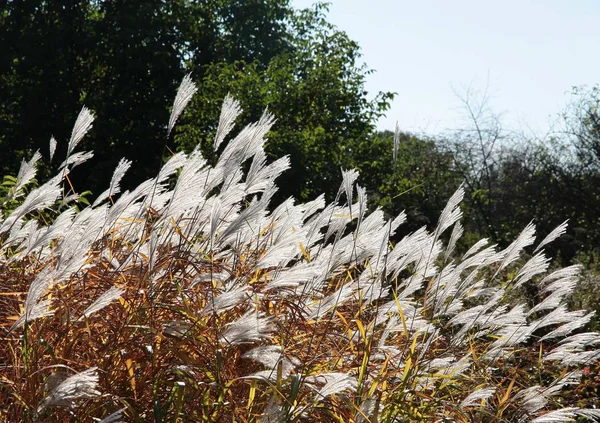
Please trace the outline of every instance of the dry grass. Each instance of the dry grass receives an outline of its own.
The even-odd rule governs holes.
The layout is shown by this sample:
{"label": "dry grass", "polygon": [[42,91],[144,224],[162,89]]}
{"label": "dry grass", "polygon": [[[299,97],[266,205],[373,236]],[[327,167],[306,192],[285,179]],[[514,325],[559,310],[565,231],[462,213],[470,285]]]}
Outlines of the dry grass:
{"label": "dry grass", "polygon": [[[593,399],[579,391],[581,372],[598,360],[598,333],[579,334],[591,316],[560,308],[576,281],[577,268],[563,270],[544,280],[548,261],[537,255],[523,265],[520,253],[535,242],[531,226],[507,249],[499,252],[483,243],[461,259],[450,252],[460,235],[460,189],[450,202],[433,234],[421,229],[393,246],[388,241],[404,216],[386,222],[381,211],[366,212],[366,198],[353,172],[346,172],[336,203],[327,206],[322,200],[299,206],[289,201],[275,208],[269,204],[276,176],[288,167],[285,160],[267,166],[262,152],[263,138],[272,122],[268,115],[227,144],[216,167],[209,167],[198,154],[173,156],[157,179],[117,199],[114,180],[106,202],[75,214],[58,201],[69,194],[52,196],[52,186],[68,187],[68,172],[29,194],[30,208],[16,208],[0,227],[0,323],[4,329],[0,346],[0,417],[1,421],[264,422],[362,422],[455,421],[459,422],[568,421],[578,417],[599,418]],[[219,146],[239,112],[238,104],[227,98],[215,147]],[[169,131],[194,90],[188,79],[177,96]],[[522,299],[522,287],[533,284],[544,307],[534,310]],[[92,124],[87,115],[76,124],[70,152]],[[165,181],[177,172],[178,182],[172,190]],[[240,170],[248,159],[253,162],[247,175]],[[440,240],[452,228],[446,245]]]}

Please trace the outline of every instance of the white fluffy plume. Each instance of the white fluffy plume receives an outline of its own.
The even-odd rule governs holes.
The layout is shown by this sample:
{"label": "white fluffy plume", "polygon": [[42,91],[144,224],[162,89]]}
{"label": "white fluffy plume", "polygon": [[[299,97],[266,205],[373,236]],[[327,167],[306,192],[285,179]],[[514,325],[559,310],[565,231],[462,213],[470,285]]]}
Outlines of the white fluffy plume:
{"label": "white fluffy plume", "polygon": [[68,144],[67,157],[69,157],[82,139],[92,127],[92,124],[94,120],[94,117],[91,112],[88,108],[84,106],[80,112],[77,118],[73,128],[70,140]]}
{"label": "white fluffy plume", "polygon": [[184,77],[178,89],[173,105],[171,114],[169,120],[167,132],[167,136],[169,136],[177,120],[193,96],[197,92],[197,88],[191,78],[191,74],[184,75]]}
{"label": "white fluffy plume", "polygon": [[38,407],[38,413],[42,412],[49,406],[57,405],[62,406],[73,406],[77,400],[96,397],[102,394],[97,389],[99,379],[97,373],[97,368],[93,367],[86,370],[80,373],[77,373],[67,378],[52,390],[42,401]]}

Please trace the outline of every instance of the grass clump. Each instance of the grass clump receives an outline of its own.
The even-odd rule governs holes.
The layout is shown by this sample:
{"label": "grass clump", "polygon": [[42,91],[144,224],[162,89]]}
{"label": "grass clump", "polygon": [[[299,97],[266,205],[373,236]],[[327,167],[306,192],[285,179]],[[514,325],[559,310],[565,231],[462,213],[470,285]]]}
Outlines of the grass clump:
{"label": "grass clump", "polygon": [[[213,167],[197,151],[174,154],[155,177],[122,194],[118,184],[131,163],[121,160],[109,187],[90,207],[76,210],[77,195],[69,190],[69,172],[92,154],[74,151],[94,120],[85,107],[76,121],[67,156],[56,176],[28,193],[21,195],[35,175],[37,155],[23,166],[10,191],[11,211],[0,224],[0,321],[4,329],[0,355],[0,417],[3,421],[198,422],[406,422],[413,421],[558,422],[600,418],[592,399],[579,388],[600,356],[600,334],[583,330],[593,314],[566,308],[566,300],[577,282],[579,267],[572,266],[549,273],[544,247],[566,230],[563,224],[536,245],[535,227],[530,224],[508,248],[499,251],[482,239],[460,258],[452,251],[462,234],[460,206],[462,187],[452,196],[432,233],[423,228],[392,245],[389,240],[405,219],[404,213],[388,221],[380,209],[368,213],[365,189],[356,184],[358,173],[346,170],[336,200],[328,205],[322,197],[302,205],[291,200],[272,205],[277,177],[290,166],[287,157],[268,163],[262,146],[274,119],[267,114],[225,143],[241,108],[235,100],[226,98],[213,147],[222,153]],[[169,133],[196,88],[188,77],[178,91],[168,129]],[[523,288],[535,289],[537,302],[530,304],[522,294]],[[530,260],[520,262],[524,249],[533,249]]]}

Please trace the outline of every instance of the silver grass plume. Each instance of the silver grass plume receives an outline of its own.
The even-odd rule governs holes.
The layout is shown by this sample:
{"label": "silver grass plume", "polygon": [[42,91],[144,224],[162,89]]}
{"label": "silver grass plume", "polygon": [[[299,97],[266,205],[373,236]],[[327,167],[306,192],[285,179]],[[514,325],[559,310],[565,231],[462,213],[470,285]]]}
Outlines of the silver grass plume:
{"label": "silver grass plume", "polygon": [[50,406],[74,406],[77,400],[93,398],[102,395],[98,390],[98,381],[97,368],[93,367],[86,370],[80,373],[77,373],[67,378],[52,390],[41,402],[37,409],[38,413],[40,413]]}
{"label": "silver grass plume", "polygon": [[482,388],[472,392],[460,403],[460,407],[464,408],[469,407],[474,407],[480,405],[482,401],[485,401],[491,397],[496,392],[496,388],[490,387],[485,387],[487,388]]}
{"label": "silver grass plume", "polygon": [[398,122],[396,122],[393,140],[393,161],[394,171],[396,170],[397,166],[397,161],[399,148],[400,138],[400,128]]}
{"label": "silver grass plume", "polygon": [[270,338],[274,328],[272,324],[273,320],[268,317],[264,317],[263,313],[252,312],[248,312],[240,318],[229,325],[227,329],[221,336],[221,342],[229,344],[252,343],[261,340]]}
{"label": "silver grass plume", "polygon": [[101,419],[95,418],[94,420],[98,422],[99,423],[119,423],[123,422],[123,412],[126,410],[123,408]]}
{"label": "silver grass plume", "polygon": [[191,78],[191,74],[184,75],[184,77],[178,89],[173,105],[171,114],[169,120],[167,132],[167,137],[169,136],[177,120],[193,96],[197,92],[197,88]]}
{"label": "silver grass plume", "polygon": [[305,383],[312,384],[319,384],[323,385],[319,389],[315,389],[319,399],[325,398],[331,395],[347,390],[354,391],[357,386],[357,381],[350,375],[346,373],[323,373],[308,377]]}
{"label": "silver grass plume", "polygon": [[17,198],[22,195],[22,188],[30,182],[35,176],[37,171],[36,166],[37,163],[41,157],[40,151],[36,151],[31,159],[27,162],[23,160],[17,176],[17,180],[15,184],[11,189],[7,197],[8,200]]}
{"label": "silver grass plume", "polygon": [[223,102],[219,123],[213,144],[214,151],[216,151],[232,129],[238,116],[241,114],[241,108],[239,102],[232,97],[231,95],[227,94]]}
{"label": "silver grass plume", "polygon": [[109,188],[99,195],[95,201],[92,206],[95,207],[101,203],[106,199],[111,197],[119,193],[121,189],[119,184],[122,179],[127,171],[130,167],[132,163],[131,161],[125,159],[121,159],[116,167],[112,177]]}
{"label": "silver grass plume", "polygon": [[580,417],[591,420],[596,420],[600,419],[600,410],[592,409],[580,409],[571,407],[552,411],[545,414],[532,420],[531,423],[552,423],[571,422],[575,422],[577,417]]}
{"label": "silver grass plume", "polygon": [[346,194],[346,198],[349,206],[351,207],[353,200],[353,195],[354,185],[359,175],[356,170],[352,169],[353,170],[342,170],[342,184],[340,187],[340,191],[342,190]]}
{"label": "silver grass plume", "polygon": [[114,301],[120,298],[120,297],[125,291],[124,289],[117,287],[113,286],[92,303],[83,313],[80,320],[86,317],[88,317],[104,308]]}
{"label": "silver grass plume", "polygon": [[449,241],[447,247],[446,246],[445,259],[446,261],[451,257],[455,249],[457,243],[464,233],[463,225],[459,222],[456,222],[451,233]]}
{"label": "silver grass plume", "polygon": [[462,185],[451,197],[441,213],[436,231],[437,234],[441,234],[447,229],[458,221],[462,216],[462,212],[460,209],[460,203],[462,202],[464,195],[464,190]]}
{"label": "silver grass plume", "polygon": [[301,362],[297,359],[293,357],[286,357],[281,347],[273,345],[274,346],[269,346],[257,347],[249,351],[243,355],[244,358],[252,360],[263,365],[266,369],[247,376],[244,378],[251,379],[262,379],[272,381],[278,377],[278,366],[281,366],[281,377],[288,378],[295,369],[300,366]]}
{"label": "silver grass plume", "polygon": [[504,257],[498,269],[498,272],[504,269],[509,265],[515,261],[520,255],[524,248],[532,244],[535,240],[535,226],[533,223],[529,223],[526,227],[520,234],[515,241],[508,246],[501,254]]}
{"label": "silver grass plume", "polygon": [[93,157],[93,152],[78,152],[69,155],[61,164],[58,168],[64,168],[71,165],[71,169],[85,162]]}
{"label": "silver grass plume", "polygon": [[[72,131],[71,137],[68,144],[67,153],[67,157],[71,156],[72,153],[76,147],[86,134],[92,127],[94,117],[91,112],[88,108],[84,106],[80,112],[77,118]],[[51,149],[52,152],[52,146]]]}
{"label": "silver grass plume", "polygon": [[52,136],[50,139],[49,144],[49,158],[51,162],[53,158],[56,150],[57,144],[57,143],[56,139]]}
{"label": "silver grass plume", "polygon": [[41,186],[33,190],[17,208],[12,211],[12,212],[0,226],[0,235],[12,229],[14,225],[19,223],[26,215],[34,211],[43,209],[53,205],[55,201],[59,198],[62,193],[59,183],[62,180],[58,178],[54,178]]}
{"label": "silver grass plume", "polygon": [[558,226],[545,237],[536,248],[534,251],[534,253],[541,249],[545,246],[561,236],[565,233],[568,226],[568,219]]}

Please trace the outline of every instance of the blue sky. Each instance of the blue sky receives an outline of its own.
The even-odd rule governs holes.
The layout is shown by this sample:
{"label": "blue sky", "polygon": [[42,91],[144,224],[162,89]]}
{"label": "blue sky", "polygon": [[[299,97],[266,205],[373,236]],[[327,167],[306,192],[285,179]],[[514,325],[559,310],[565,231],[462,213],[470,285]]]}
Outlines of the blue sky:
{"label": "blue sky", "polygon": [[[328,20],[348,33],[362,48],[364,62],[376,72],[368,77],[367,86],[368,92],[395,91],[397,95],[389,112],[378,124],[380,129],[392,129],[397,121],[403,130],[433,134],[464,126],[464,114],[454,91],[462,92],[469,87],[474,91],[488,91],[490,109],[501,116],[504,128],[540,135],[547,133],[553,120],[569,101],[571,86],[600,84],[600,0],[506,0],[502,1],[480,0],[332,0]],[[314,0],[293,0],[294,7],[309,7]]]}

